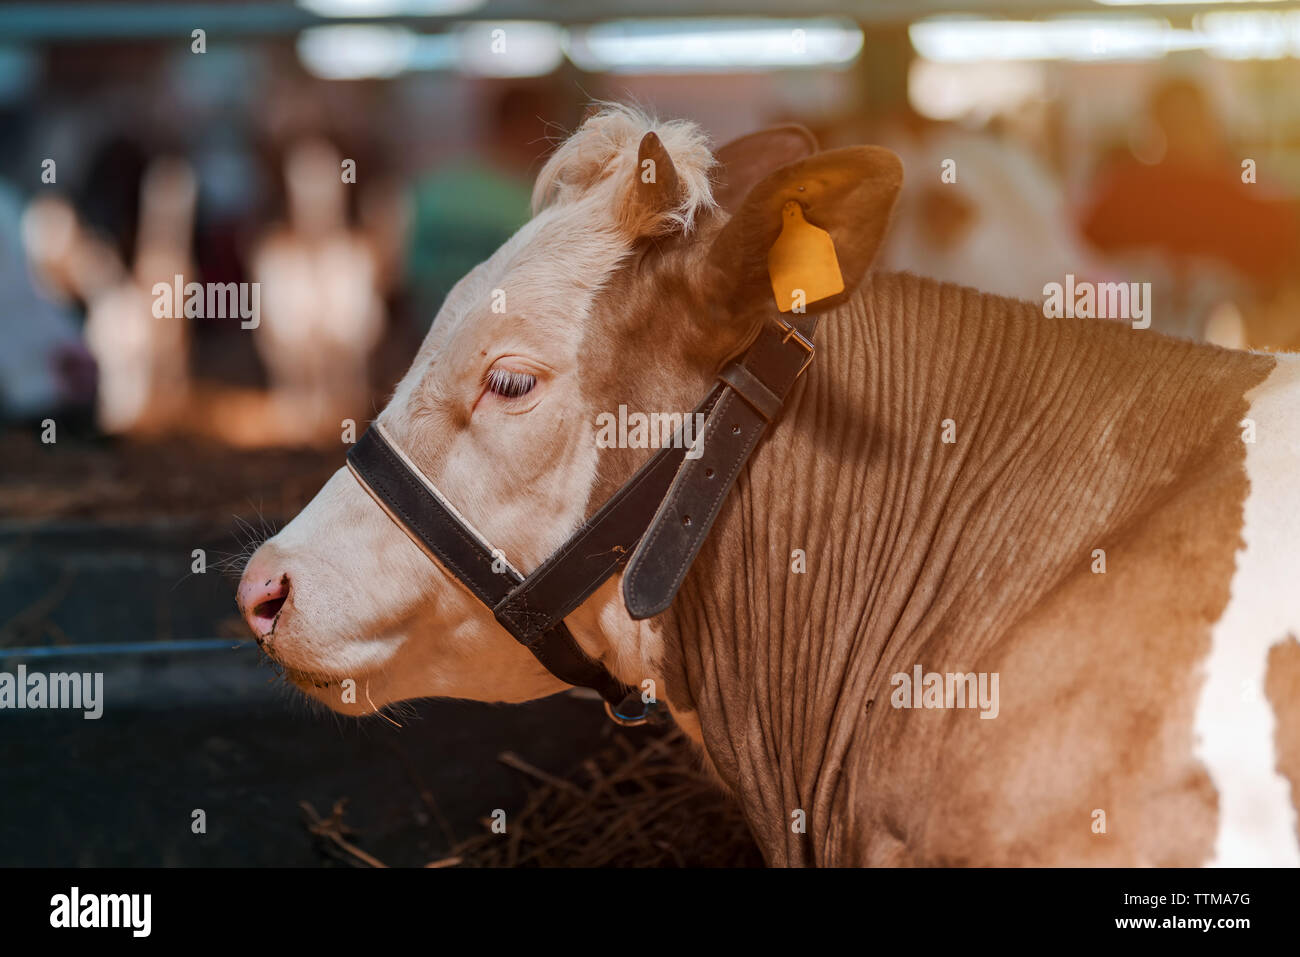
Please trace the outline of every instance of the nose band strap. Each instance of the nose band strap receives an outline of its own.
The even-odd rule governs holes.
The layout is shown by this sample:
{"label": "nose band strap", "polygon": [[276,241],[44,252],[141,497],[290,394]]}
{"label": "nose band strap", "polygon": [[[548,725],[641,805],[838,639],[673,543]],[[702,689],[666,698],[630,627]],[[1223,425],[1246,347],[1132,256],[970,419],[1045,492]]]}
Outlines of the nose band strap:
{"label": "nose band strap", "polygon": [[380,423],[375,422],[349,450],[348,465],[353,474],[411,539],[486,605],[493,607],[524,577],[450,502],[404,453]]}
{"label": "nose band strap", "polygon": [[[601,663],[583,653],[562,617],[546,609],[530,609],[527,599],[532,589],[517,591],[529,581],[542,586],[568,577],[556,572],[564,563],[548,561],[543,578],[526,578],[462,515],[404,453],[379,423],[375,423],[348,452],[348,468],[361,485],[416,545],[494,613],[502,606],[510,613],[497,616],[502,625],[556,677],[569,684],[598,691],[614,720],[624,724],[641,724],[650,718],[653,705],[615,679]],[[622,550],[608,553],[619,557],[599,579],[592,575],[589,594],[625,560],[635,539]],[[563,551],[581,554],[581,547],[571,540]],[[674,462],[663,483],[665,489],[677,470]],[[579,532],[592,530],[590,523]]]}

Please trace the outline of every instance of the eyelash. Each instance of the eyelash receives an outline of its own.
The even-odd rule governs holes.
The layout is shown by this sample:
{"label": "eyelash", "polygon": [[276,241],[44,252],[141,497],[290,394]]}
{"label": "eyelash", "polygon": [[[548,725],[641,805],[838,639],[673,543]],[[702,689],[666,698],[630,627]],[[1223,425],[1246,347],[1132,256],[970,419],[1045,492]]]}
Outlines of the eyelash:
{"label": "eyelash", "polygon": [[506,399],[514,399],[524,396],[536,386],[537,378],[532,374],[497,368],[490,371],[486,378],[486,385],[488,390]]}

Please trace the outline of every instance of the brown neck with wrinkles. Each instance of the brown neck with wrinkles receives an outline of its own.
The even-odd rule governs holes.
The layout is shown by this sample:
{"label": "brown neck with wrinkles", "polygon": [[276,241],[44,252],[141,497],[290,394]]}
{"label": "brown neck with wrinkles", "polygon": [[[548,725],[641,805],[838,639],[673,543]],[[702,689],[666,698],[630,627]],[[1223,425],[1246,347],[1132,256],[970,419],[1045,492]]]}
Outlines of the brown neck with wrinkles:
{"label": "brown neck with wrinkles", "polygon": [[[889,676],[919,663],[936,671],[947,662],[965,671],[1013,621],[1062,580],[1088,567],[1092,549],[1166,497],[1180,477],[1217,458],[1240,455],[1241,392],[1265,376],[1272,360],[1167,339],[1112,323],[1045,319],[1038,307],[908,276],[880,275],[819,323],[817,359],[736,485],[667,619],[667,696],[677,710],[695,710],[711,760],[741,802],[770,863],[809,863],[834,842],[832,823],[851,785],[841,778],[870,738],[869,706],[888,709]],[[808,817],[807,835],[790,832],[795,808]],[[955,445],[940,441],[947,419],[955,426]],[[795,549],[806,555],[804,573],[792,571]]]}

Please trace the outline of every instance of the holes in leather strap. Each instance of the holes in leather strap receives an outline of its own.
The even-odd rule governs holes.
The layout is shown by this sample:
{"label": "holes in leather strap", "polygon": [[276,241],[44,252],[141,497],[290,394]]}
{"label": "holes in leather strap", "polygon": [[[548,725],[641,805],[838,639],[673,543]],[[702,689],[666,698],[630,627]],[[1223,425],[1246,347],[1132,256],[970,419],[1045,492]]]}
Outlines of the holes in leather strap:
{"label": "holes in leather strap", "polygon": [[686,515],[682,516],[682,525],[686,527],[691,526],[692,522],[690,515]]}

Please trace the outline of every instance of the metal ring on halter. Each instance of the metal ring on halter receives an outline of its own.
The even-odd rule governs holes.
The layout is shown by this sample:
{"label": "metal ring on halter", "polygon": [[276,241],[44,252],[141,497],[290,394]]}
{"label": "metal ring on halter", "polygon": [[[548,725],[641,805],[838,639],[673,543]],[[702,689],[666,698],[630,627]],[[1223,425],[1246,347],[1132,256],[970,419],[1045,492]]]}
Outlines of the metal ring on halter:
{"label": "metal ring on halter", "polygon": [[659,724],[662,719],[662,710],[655,699],[645,703],[639,690],[633,690],[619,704],[616,711],[607,700],[604,704],[608,717],[617,724],[626,727],[635,727],[647,724]]}

